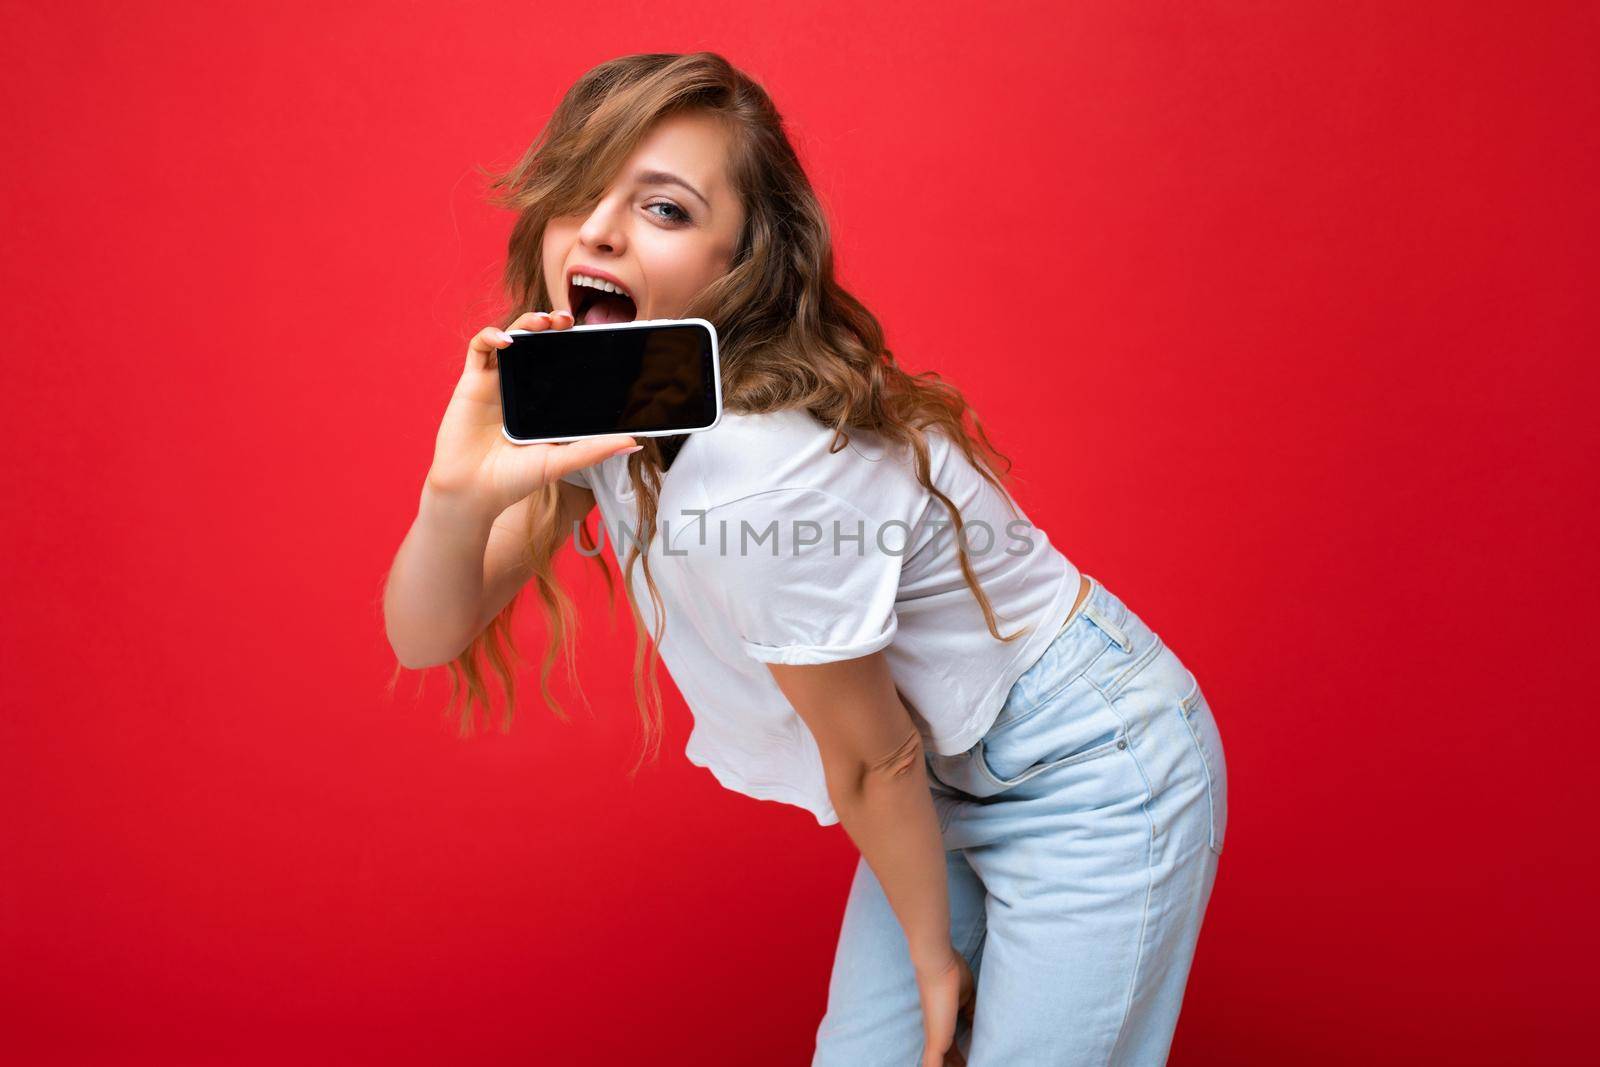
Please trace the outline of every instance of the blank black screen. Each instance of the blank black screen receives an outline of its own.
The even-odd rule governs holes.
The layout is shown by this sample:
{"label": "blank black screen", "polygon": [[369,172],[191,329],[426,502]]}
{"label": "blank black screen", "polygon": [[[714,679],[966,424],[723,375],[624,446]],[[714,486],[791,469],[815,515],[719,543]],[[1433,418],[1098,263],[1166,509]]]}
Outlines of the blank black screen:
{"label": "blank black screen", "polygon": [[514,337],[514,343],[499,351],[502,406],[508,433],[519,439],[701,428],[713,422],[716,412],[712,341],[708,329],[696,323],[603,330],[550,329]]}

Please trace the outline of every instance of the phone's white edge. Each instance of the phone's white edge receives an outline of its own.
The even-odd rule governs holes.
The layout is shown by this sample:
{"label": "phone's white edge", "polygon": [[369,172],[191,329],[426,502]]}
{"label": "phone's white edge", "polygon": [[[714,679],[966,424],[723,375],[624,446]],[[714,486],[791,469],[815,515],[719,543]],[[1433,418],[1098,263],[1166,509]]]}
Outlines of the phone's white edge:
{"label": "phone's white edge", "polygon": [[[632,437],[669,436],[705,431],[719,426],[723,413],[718,335],[713,324],[702,318],[637,320],[627,323],[580,325],[566,328],[564,332],[625,329],[650,325],[675,324],[699,324],[706,327],[712,343],[712,360],[715,406],[715,417],[711,423],[698,427],[653,431],[621,431],[624,435]],[[502,417],[502,435],[513,444],[554,443],[582,440],[616,434],[593,434],[525,439],[512,437]],[[541,332],[519,329],[504,331],[513,336]]]}

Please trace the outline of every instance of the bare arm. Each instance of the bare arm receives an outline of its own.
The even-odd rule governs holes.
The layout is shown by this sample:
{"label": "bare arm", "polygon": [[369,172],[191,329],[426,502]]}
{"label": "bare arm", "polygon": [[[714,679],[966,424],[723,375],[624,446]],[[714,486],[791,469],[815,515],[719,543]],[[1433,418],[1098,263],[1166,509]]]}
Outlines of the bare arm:
{"label": "bare arm", "polygon": [[[525,548],[535,532],[530,526],[534,514],[533,498],[553,482],[559,486],[559,536],[570,536],[573,521],[586,515],[594,500],[591,491],[559,481],[565,475],[598,462],[635,441],[628,434],[588,438],[565,444],[514,444],[504,437],[498,352],[514,342],[506,332],[487,326],[470,340],[462,373],[444,413],[415,519],[391,567],[383,596],[386,634],[401,664],[414,669],[451,661],[458,656],[511,599],[532,574]],[[515,319],[511,328],[531,331],[572,328],[571,312],[564,310],[554,313],[530,312]]]}
{"label": "bare arm", "polygon": [[[490,532],[483,565],[483,605],[475,635],[489,625],[534,574],[529,554],[530,524],[535,521],[531,495],[502,513],[495,521]],[[576,524],[582,522],[594,506],[596,498],[590,489],[558,480],[558,510],[555,517],[558,548],[573,536]]]}
{"label": "bare arm", "polygon": [[945,852],[925,768],[922,739],[894,684],[882,651],[856,659],[804,666],[767,664],[779,686],[813,734],[822,757],[829,795],[842,825],[876,875],[907,937],[913,962],[918,969],[946,967],[952,952]]}
{"label": "bare arm", "polygon": [[976,985],[969,965],[951,943],[946,861],[941,832],[928,781],[921,736],[894,684],[882,650],[863,657],[814,665],[767,664],[781,690],[812,731],[822,756],[829,795],[841,822],[879,882],[905,934],[919,994],[924,1030],[923,1067],[949,1063],[959,1016],[973,1022]]}
{"label": "bare arm", "polygon": [[[498,614],[533,574],[527,551],[534,519],[532,494],[493,516],[476,497],[436,490],[431,485],[423,489],[417,515],[395,558],[385,589],[384,608],[388,638],[401,664],[415,670],[454,660]],[[562,543],[595,502],[591,490],[558,481],[560,506],[554,517]]]}

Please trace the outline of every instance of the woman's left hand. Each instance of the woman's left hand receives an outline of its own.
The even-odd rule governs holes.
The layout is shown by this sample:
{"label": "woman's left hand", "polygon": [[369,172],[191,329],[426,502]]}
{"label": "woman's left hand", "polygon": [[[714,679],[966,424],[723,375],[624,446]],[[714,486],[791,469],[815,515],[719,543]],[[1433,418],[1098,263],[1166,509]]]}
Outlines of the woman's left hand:
{"label": "woman's left hand", "polygon": [[975,981],[969,966],[963,955],[951,945],[949,958],[916,969],[925,1034],[924,1051],[920,1067],[964,1067],[966,1060],[955,1046],[954,1039],[958,1014],[965,1017],[971,1026],[975,1007]]}

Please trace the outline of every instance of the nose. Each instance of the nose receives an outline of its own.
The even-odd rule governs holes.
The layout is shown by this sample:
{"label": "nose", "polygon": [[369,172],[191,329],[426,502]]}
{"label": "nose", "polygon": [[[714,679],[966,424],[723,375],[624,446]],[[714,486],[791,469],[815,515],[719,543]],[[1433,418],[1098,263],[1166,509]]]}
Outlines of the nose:
{"label": "nose", "polygon": [[579,240],[586,248],[618,255],[623,251],[626,241],[618,210],[620,199],[605,196],[593,209],[579,231]]}

